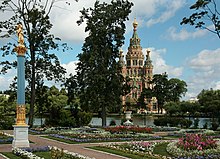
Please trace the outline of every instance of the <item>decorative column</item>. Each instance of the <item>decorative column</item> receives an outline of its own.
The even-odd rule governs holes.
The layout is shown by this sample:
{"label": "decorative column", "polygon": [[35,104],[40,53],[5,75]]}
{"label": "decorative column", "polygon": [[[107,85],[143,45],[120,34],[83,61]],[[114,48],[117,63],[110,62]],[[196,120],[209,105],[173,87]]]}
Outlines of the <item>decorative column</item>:
{"label": "decorative column", "polygon": [[17,29],[18,41],[18,45],[15,49],[15,50],[17,53],[17,97],[16,116],[16,125],[13,125],[14,129],[14,138],[12,143],[12,147],[29,147],[28,132],[28,127],[29,127],[26,123],[26,117],[25,98],[25,57],[26,47],[24,46],[24,42],[23,29],[21,24],[18,24]]}

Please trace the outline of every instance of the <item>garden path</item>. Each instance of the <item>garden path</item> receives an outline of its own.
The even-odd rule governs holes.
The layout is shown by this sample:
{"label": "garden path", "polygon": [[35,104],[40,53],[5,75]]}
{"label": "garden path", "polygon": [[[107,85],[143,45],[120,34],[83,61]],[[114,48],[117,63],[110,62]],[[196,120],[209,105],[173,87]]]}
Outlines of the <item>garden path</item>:
{"label": "garden path", "polygon": [[[93,157],[97,159],[127,159],[129,158],[119,156],[117,155],[107,153],[89,149],[85,148],[101,144],[99,143],[94,143],[76,144],[69,144],[53,140],[49,139],[43,138],[37,135],[33,135],[29,134],[29,140],[33,142],[34,143],[30,143],[30,146],[33,147],[42,146],[46,146],[51,145],[49,146],[54,146],[65,149],[66,150],[84,155],[84,156]],[[12,146],[11,144],[0,144],[0,152],[11,152]],[[7,130],[9,131],[3,131],[9,134],[13,134],[13,131]],[[0,159],[3,159],[1,157],[0,155]]]}

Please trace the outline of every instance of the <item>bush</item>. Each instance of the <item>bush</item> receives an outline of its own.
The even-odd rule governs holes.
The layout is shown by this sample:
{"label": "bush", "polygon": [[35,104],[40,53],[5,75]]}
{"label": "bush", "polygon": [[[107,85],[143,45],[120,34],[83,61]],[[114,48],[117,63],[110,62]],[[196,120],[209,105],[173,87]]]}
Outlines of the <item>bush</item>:
{"label": "bush", "polygon": [[111,120],[109,126],[115,126],[116,124],[115,120]]}
{"label": "bush", "polygon": [[15,124],[14,118],[10,116],[0,116],[0,129],[5,130],[13,129],[12,125]]}
{"label": "bush", "polygon": [[188,119],[181,119],[180,122],[181,127],[188,128],[192,125],[192,121]]}
{"label": "bush", "polygon": [[164,117],[159,118],[154,120],[154,125],[159,126],[167,126],[167,125],[169,122],[168,118]]}
{"label": "bush", "polygon": [[76,125],[75,118],[73,117],[71,117],[71,113],[68,111],[62,111],[61,116],[59,122],[59,126],[64,127],[75,127]]}
{"label": "bush", "polygon": [[168,124],[169,123],[171,127],[177,127],[179,124],[181,120],[182,119],[176,118],[169,118],[168,120]]}
{"label": "bush", "polygon": [[213,126],[211,126],[211,130],[212,130],[216,131],[219,126],[218,122],[214,121],[213,121],[211,125]]}
{"label": "bush", "polygon": [[81,110],[80,113],[79,111],[77,115],[79,119],[79,125],[82,126],[87,126],[90,122],[92,119],[92,114],[88,112],[83,111],[83,113]]}
{"label": "bush", "polygon": [[172,118],[168,117],[170,118],[166,117],[161,117],[159,118],[154,120],[154,124],[157,126],[168,126],[169,123],[169,126],[174,127],[178,126],[180,122],[180,119],[178,118]]}

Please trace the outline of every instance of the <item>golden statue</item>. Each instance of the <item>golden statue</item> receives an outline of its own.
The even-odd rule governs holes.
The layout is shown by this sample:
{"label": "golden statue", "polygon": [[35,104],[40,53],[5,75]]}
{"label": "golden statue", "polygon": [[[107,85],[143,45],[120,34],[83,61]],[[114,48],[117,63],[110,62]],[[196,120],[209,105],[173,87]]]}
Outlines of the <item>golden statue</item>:
{"label": "golden statue", "polygon": [[19,45],[24,45],[24,41],[23,30],[22,24],[18,24],[17,26],[17,30],[18,40]]}
{"label": "golden statue", "polygon": [[16,110],[16,115],[17,113],[16,120],[16,125],[26,125],[25,118],[26,120],[26,114],[25,105],[17,105]]}
{"label": "golden statue", "polygon": [[18,24],[17,26],[17,30],[18,42],[18,46],[15,48],[14,49],[15,53],[16,51],[19,56],[24,56],[27,49],[26,48],[24,44],[24,42],[23,29],[22,24]]}

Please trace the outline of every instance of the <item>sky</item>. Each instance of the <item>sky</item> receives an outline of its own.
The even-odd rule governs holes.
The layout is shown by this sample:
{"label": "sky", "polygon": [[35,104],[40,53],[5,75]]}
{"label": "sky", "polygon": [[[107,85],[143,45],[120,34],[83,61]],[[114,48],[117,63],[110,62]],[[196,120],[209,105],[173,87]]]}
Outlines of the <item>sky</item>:
{"label": "sky", "polygon": [[[154,74],[158,74],[166,72],[170,78],[178,78],[186,82],[188,91],[183,99],[186,100],[196,96],[200,93],[202,89],[220,89],[220,40],[217,35],[205,30],[196,29],[192,26],[186,25],[179,25],[183,17],[187,17],[193,13],[189,8],[196,0],[130,0],[135,4],[132,8],[132,12],[129,16],[129,21],[126,22],[125,44],[122,48],[126,55],[129,43],[133,30],[132,22],[133,23],[135,17],[138,23],[137,33],[140,39],[141,37],[141,45],[143,49],[143,53],[146,54],[146,49],[151,49],[151,57],[154,67]],[[76,22],[80,16],[80,11],[83,8],[93,7],[95,0],[80,0],[77,2],[71,0],[71,4],[67,5],[61,1],[55,4],[50,15],[53,26],[51,32],[56,36],[60,37],[63,42],[67,42],[74,49],[65,53],[57,53],[63,67],[67,68],[67,75],[71,73],[75,74],[75,71],[77,59],[77,54],[80,53],[85,38],[88,34],[85,31],[85,24],[78,26]],[[7,90],[17,70],[11,70],[5,75],[0,75],[0,90]],[[0,14],[0,19],[7,18],[8,15]],[[4,44],[4,40],[0,38],[0,45]],[[6,60],[1,57],[0,56],[0,61]],[[16,57],[9,57],[12,59],[16,60]],[[220,3],[218,0],[218,5],[220,9]],[[109,0],[105,0],[105,2],[110,2]]]}

